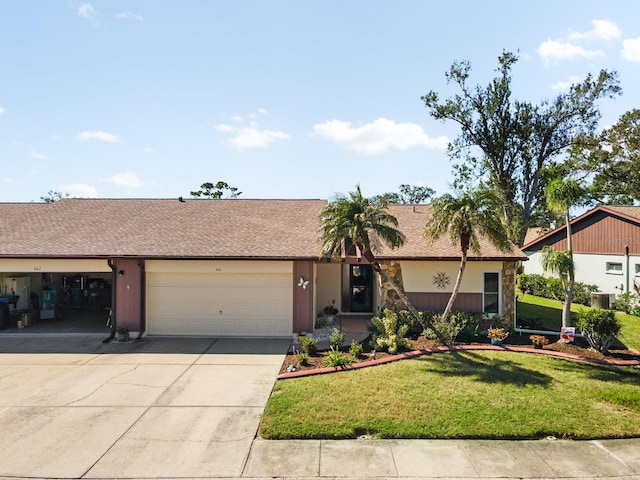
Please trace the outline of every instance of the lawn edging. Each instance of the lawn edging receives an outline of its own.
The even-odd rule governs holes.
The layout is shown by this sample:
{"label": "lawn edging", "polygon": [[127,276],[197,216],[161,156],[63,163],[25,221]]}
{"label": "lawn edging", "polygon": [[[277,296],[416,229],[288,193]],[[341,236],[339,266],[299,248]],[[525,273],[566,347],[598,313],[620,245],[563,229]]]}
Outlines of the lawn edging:
{"label": "lawn edging", "polygon": [[278,380],[333,373],[338,372],[354,370],[390,363],[402,360],[413,359],[425,355],[458,351],[486,350],[505,351],[523,353],[548,355],[568,360],[604,365],[621,366],[640,366],[640,359],[630,360],[616,360],[589,358],[557,351],[504,345],[500,346],[488,345],[455,345],[453,346],[440,346],[407,352],[374,360],[369,360],[339,367],[329,367],[296,371],[283,373],[277,376]]}

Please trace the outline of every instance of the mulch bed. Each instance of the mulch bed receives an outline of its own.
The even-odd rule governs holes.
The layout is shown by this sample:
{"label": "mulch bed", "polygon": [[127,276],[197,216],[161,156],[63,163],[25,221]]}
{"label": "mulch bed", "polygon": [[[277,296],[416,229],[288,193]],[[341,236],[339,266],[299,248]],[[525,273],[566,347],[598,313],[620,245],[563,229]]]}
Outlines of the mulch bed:
{"label": "mulch bed", "polygon": [[[585,339],[577,337],[573,343],[555,342],[544,346],[543,350],[550,350],[587,359],[600,360],[640,360],[640,352],[633,351],[614,345],[609,351],[607,355],[591,350]],[[285,358],[280,370],[280,374],[286,373],[289,365],[295,365],[297,372],[325,368],[323,352],[319,351],[317,355],[308,357],[307,365],[299,365],[296,356],[290,353]],[[533,349],[528,334],[516,334],[512,335],[503,342],[503,346],[526,347]],[[420,336],[409,340],[412,345],[411,350],[424,350],[436,346],[435,342],[424,337]],[[371,360],[371,350],[366,339],[362,342],[365,352],[362,358],[355,360],[353,364]],[[386,352],[376,352],[376,359],[380,360],[392,356]],[[469,343],[460,345],[486,345],[489,343]],[[348,354],[348,347],[344,347],[343,351]]]}

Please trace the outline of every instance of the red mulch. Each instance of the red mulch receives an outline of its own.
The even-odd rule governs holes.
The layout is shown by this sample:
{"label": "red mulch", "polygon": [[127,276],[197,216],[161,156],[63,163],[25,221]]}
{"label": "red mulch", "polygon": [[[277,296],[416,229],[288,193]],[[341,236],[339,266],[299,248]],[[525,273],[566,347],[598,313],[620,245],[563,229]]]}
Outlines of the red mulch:
{"label": "red mulch", "polygon": [[[626,360],[639,359],[640,355],[636,352],[627,349],[614,347],[610,349],[607,355],[589,349],[587,342],[581,338],[577,338],[574,342],[569,344],[561,342],[550,343],[542,348],[546,349],[590,359],[605,360]],[[299,365],[296,356],[291,354],[287,355],[280,369],[280,373],[286,373],[288,368],[291,364],[295,365],[297,371],[311,370],[325,367],[323,362],[324,356],[324,352],[319,352],[314,356],[308,357],[307,365]],[[503,342],[503,345],[510,346],[528,347],[533,349],[528,334],[513,334]],[[410,350],[421,350],[436,346],[436,342],[421,336],[414,339],[410,339],[412,346]],[[370,348],[368,346],[368,340],[364,340],[363,345],[365,349],[365,353],[362,358],[356,360],[354,363],[371,360]],[[376,352],[376,359],[382,359],[391,355],[385,352]],[[348,354],[348,346],[342,350]],[[552,337],[549,337],[551,342]]]}

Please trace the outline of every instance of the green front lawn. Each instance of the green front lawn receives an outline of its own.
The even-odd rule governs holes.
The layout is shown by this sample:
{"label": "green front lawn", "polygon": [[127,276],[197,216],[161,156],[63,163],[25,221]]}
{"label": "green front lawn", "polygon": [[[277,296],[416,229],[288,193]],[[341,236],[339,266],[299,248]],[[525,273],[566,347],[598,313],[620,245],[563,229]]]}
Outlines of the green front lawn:
{"label": "green front lawn", "polygon": [[[561,320],[562,314],[562,302],[556,300],[548,299],[527,294],[519,297],[517,308],[517,317],[525,319],[535,326],[537,324],[543,326],[559,331],[562,324]],[[618,311],[616,315],[622,325],[622,329],[618,339],[625,346],[636,350],[640,350],[640,318],[635,316],[626,314]],[[582,305],[572,304],[571,309],[572,313],[588,308]],[[572,326],[575,324],[575,318],[572,314]]]}
{"label": "green front lawn", "polygon": [[470,351],[436,354],[365,369],[278,381],[266,408],[260,428],[260,436],[272,439],[353,438],[365,434],[380,438],[541,438],[551,435],[562,438],[611,438],[640,436],[640,369],[631,367],[617,368],[572,362],[546,356],[495,351]]}

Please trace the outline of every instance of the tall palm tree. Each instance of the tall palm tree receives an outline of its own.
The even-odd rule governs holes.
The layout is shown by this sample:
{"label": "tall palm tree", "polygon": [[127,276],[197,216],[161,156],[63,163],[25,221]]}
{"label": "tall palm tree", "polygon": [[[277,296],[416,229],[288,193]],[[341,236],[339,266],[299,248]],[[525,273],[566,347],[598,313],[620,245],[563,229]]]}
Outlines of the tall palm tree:
{"label": "tall palm tree", "polygon": [[367,198],[363,196],[359,185],[356,185],[356,190],[347,194],[337,194],[336,199],[328,204],[322,211],[320,215],[321,222],[320,237],[322,244],[321,251],[323,255],[330,255],[335,258],[340,258],[343,247],[348,249],[355,246],[361,251],[363,256],[371,265],[374,271],[379,274],[383,282],[388,282],[408,309],[419,322],[423,323],[416,310],[411,304],[406,295],[402,286],[384,271],[376,258],[376,254],[385,246],[393,249],[402,246],[405,241],[405,236],[398,228],[398,221],[388,210],[386,201],[374,198]]}
{"label": "tall palm tree", "polygon": [[480,237],[485,237],[500,250],[505,252],[511,249],[507,230],[500,217],[500,202],[498,197],[493,191],[486,189],[479,189],[462,192],[458,197],[447,194],[441,196],[432,201],[430,215],[424,230],[424,234],[432,243],[444,235],[448,235],[453,245],[460,244],[461,258],[457,278],[449,300],[441,318],[446,319],[451,311],[459,290],[465,269],[469,250],[480,255]]}
{"label": "tall palm tree", "polygon": [[584,190],[578,181],[571,179],[555,179],[548,184],[545,193],[545,199],[548,208],[555,213],[564,214],[566,226],[567,246],[566,252],[556,252],[564,255],[552,255],[552,252],[543,252],[542,262],[544,270],[559,275],[565,291],[565,297],[562,316],[562,326],[567,328],[570,324],[570,311],[573,295],[573,288],[575,281],[575,271],[573,259],[572,234],[570,219],[570,208],[580,201],[584,194]]}

